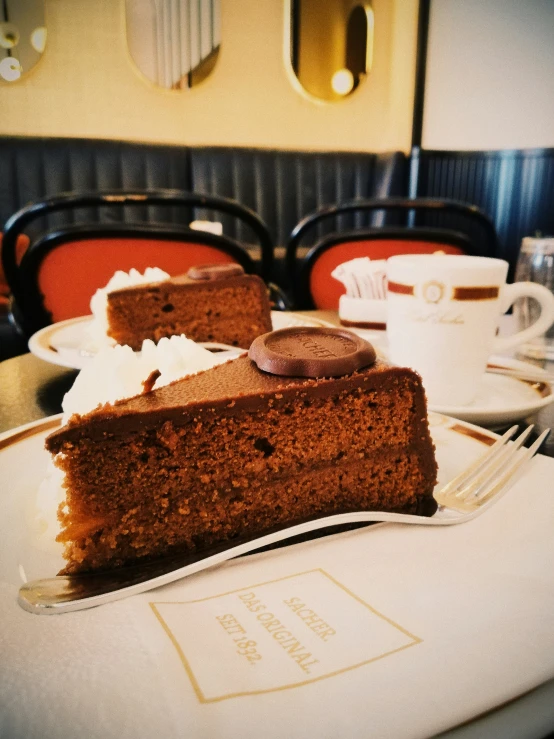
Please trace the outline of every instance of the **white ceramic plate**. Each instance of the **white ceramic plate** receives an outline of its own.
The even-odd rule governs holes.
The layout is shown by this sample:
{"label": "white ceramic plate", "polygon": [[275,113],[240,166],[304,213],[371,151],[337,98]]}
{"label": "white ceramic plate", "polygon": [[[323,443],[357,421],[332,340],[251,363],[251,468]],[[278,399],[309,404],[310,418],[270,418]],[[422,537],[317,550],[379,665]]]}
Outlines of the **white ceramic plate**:
{"label": "white ceramic plate", "polygon": [[[85,349],[86,331],[87,325],[92,321],[92,315],[66,320],[46,327],[35,333],[29,340],[29,348],[32,354],[52,364],[79,370],[83,368],[95,354]],[[290,312],[272,311],[271,316],[274,330],[292,326],[332,326],[332,324]],[[237,354],[244,350],[223,344],[211,342],[202,344],[207,348],[212,350],[233,352]]]}
{"label": "white ceramic plate", "polygon": [[[29,580],[55,575],[62,568],[61,546],[54,541],[55,506],[53,504],[50,522],[41,515],[37,502],[37,494],[47,468],[49,456],[44,447],[44,439],[60,424],[60,414],[18,428],[0,435],[0,479],[9,481],[9,485],[4,486],[0,500],[0,586],[3,582],[19,586],[25,577]],[[439,468],[439,486],[453,477],[479,455],[495,436],[490,432],[432,412],[429,417]],[[0,588],[0,593],[7,592]]]}

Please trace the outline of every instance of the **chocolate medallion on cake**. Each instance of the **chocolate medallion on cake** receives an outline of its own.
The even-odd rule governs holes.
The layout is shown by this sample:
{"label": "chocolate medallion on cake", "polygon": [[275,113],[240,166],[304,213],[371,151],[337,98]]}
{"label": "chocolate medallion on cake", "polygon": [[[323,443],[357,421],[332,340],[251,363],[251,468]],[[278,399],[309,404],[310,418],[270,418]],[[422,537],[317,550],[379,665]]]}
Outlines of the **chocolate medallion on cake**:
{"label": "chocolate medallion on cake", "polygon": [[255,338],[249,350],[249,356],[261,370],[274,375],[304,377],[336,377],[350,374],[354,371],[373,364],[376,358],[375,350],[370,343],[349,331],[338,328],[302,327],[284,328]]}
{"label": "chocolate medallion on cake", "polygon": [[224,279],[235,276],[244,275],[244,269],[240,264],[230,263],[217,264],[203,264],[194,266],[189,269],[187,273],[188,279],[197,280],[211,281]]}

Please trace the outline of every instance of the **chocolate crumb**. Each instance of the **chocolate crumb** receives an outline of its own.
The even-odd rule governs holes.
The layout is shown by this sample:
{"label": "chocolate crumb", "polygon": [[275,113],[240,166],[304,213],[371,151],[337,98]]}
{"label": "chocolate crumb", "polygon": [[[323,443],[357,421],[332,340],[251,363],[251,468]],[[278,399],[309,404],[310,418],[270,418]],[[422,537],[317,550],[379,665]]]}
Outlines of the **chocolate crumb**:
{"label": "chocolate crumb", "polygon": [[146,379],[141,383],[143,387],[142,395],[148,393],[152,391],[155,383],[161,375],[160,369],[157,369],[152,371]]}

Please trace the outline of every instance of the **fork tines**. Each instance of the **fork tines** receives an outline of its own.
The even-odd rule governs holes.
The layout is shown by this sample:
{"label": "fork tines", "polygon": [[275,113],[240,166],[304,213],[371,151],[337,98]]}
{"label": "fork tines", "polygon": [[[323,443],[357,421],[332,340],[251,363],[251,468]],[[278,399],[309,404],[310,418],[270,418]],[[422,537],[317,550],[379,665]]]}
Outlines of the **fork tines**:
{"label": "fork tines", "polygon": [[477,460],[435,494],[438,505],[462,511],[472,511],[489,501],[498,493],[507,487],[507,483],[513,479],[517,471],[536,454],[550,432],[547,428],[529,448],[520,449],[533,429],[533,425],[528,426],[512,443],[510,440],[518,429],[517,425],[512,427],[501,437]]}

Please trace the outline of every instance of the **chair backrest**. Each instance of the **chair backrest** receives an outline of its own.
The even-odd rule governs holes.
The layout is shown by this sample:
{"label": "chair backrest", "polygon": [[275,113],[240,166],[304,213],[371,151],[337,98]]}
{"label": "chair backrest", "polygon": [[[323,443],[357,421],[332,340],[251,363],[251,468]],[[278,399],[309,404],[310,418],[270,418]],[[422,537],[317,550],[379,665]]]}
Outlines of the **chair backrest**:
{"label": "chair backrest", "polygon": [[[190,151],[191,189],[235,199],[257,212],[267,225],[276,245],[284,246],[294,226],[305,215],[328,203],[351,200],[355,198],[378,198],[405,195],[408,170],[408,158],[401,152],[352,152],[276,150],[234,147],[192,147]],[[234,231],[229,223],[229,234],[240,240],[245,237],[239,223]],[[368,225],[361,215],[355,218],[344,218],[352,226]],[[316,232],[313,243],[328,232]]]}
{"label": "chair backrest", "polygon": [[[286,256],[288,277],[292,288],[294,306],[298,309],[337,309],[340,295],[345,292],[344,286],[330,275],[339,264],[356,258],[386,259],[394,254],[442,252],[456,254],[469,254],[483,256],[496,256],[498,243],[493,225],[483,213],[473,206],[453,201],[440,201],[428,199],[394,199],[355,201],[323,208],[306,217],[294,229],[288,242]],[[303,238],[319,227],[322,221],[332,219],[339,223],[339,217],[354,211],[379,212],[387,218],[390,212],[398,219],[398,213],[403,217],[404,224],[392,227],[370,228],[343,231],[337,228],[336,232],[325,237],[309,249],[302,246]],[[420,227],[417,220],[422,217],[435,222],[430,226]]]}
{"label": "chair backrest", "polygon": [[[96,289],[105,285],[116,270],[129,271],[132,267],[143,273],[146,267],[159,267],[173,276],[186,272],[190,266],[201,263],[239,262],[248,273],[259,273],[265,280],[270,273],[273,257],[273,245],[265,225],[256,214],[230,199],[172,190],[150,190],[127,192],[115,191],[95,193],[66,194],[29,204],[9,219],[5,226],[2,253],[4,270],[14,301],[14,317],[28,336],[47,324],[90,313],[90,300]],[[15,248],[18,238],[25,229],[48,221],[53,213],[102,207],[115,210],[128,207],[149,205],[196,208],[233,216],[248,226],[258,241],[257,252],[227,236],[186,227],[144,223],[88,223],[75,217],[79,224],[47,229],[38,235],[34,233],[29,247],[18,265]]]}
{"label": "chair backrest", "polygon": [[[26,235],[21,235],[16,239],[15,254],[16,264],[20,263],[25,252],[28,248],[30,241]],[[0,304],[7,303],[9,302],[10,289],[6,279],[2,265],[0,260]],[[2,246],[2,240],[3,234],[0,233],[0,256],[1,258]]]}

